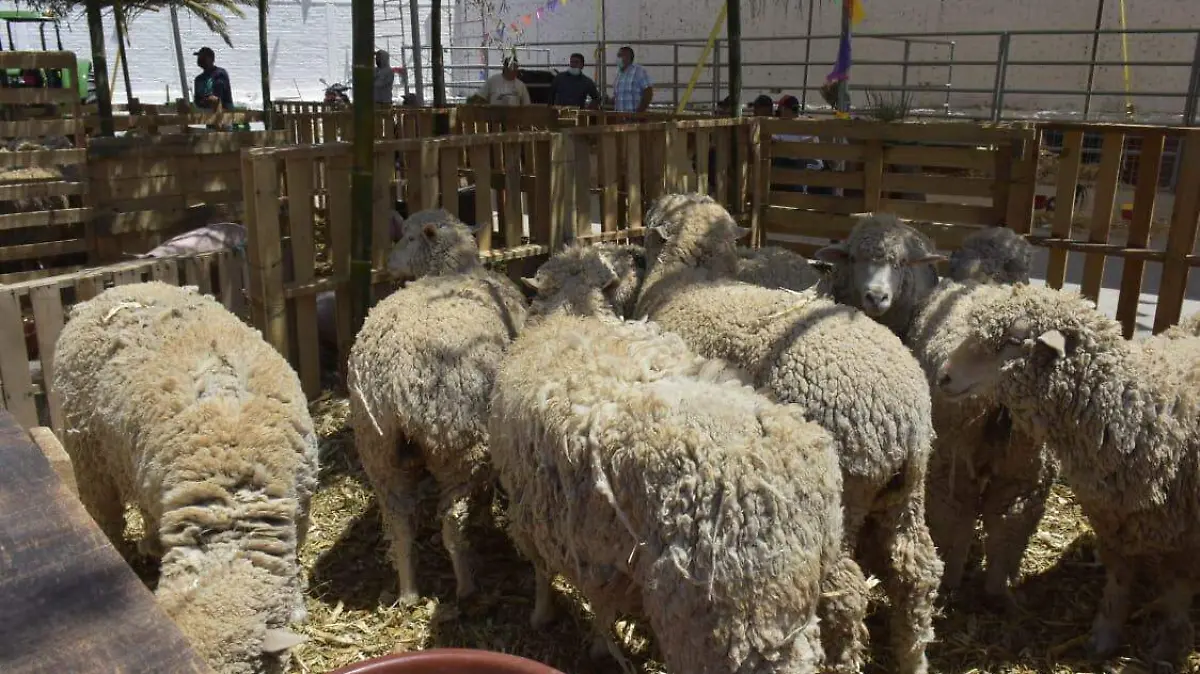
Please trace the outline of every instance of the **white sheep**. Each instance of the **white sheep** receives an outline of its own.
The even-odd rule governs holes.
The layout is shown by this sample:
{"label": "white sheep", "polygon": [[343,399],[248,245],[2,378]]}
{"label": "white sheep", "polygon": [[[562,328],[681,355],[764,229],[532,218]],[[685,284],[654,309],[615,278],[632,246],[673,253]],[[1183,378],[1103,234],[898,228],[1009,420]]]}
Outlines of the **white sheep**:
{"label": "white sheep", "polygon": [[773,246],[764,246],[756,249],[739,246],[736,250],[738,257],[736,280],[769,288],[783,288],[795,291],[803,291],[817,284],[821,278],[820,272],[809,260],[798,254],[782,248]]}
{"label": "white sheep", "polygon": [[[647,617],[668,670],[691,673],[815,673],[822,657],[817,614],[823,579],[838,562],[842,535],[841,478],[829,433],[804,419],[798,406],[776,404],[746,385],[746,374],[719,361],[696,356],[679,338],[648,322],[623,322],[615,317],[621,277],[610,268],[584,260],[577,247],[564,253],[579,263],[576,273],[563,275],[566,265],[545,265],[531,282],[541,290],[535,305],[550,315],[532,314],[522,336],[512,345],[496,379],[489,422],[492,458],[500,481],[509,496],[509,532],[519,550],[536,564],[538,586],[532,624],[542,627],[553,618],[550,578],[562,573],[588,600],[601,630],[623,613]],[[609,640],[612,655],[623,659]]]}
{"label": "white sheep", "polygon": [[398,575],[399,602],[409,604],[418,598],[412,545],[418,476],[423,465],[434,477],[440,489],[439,509],[443,541],[454,568],[458,597],[465,598],[475,591],[465,530],[471,507],[488,494],[491,478],[487,449],[486,412],[495,372],[508,345],[522,327],[526,310],[522,293],[509,279],[485,270],[479,262],[477,245],[469,228],[444,210],[418,212],[404,222],[403,235],[390,254],[389,270],[399,278],[417,279],[380,301],[370,311],[350,351],[347,378],[356,448],[379,504],[385,534],[390,540],[390,556]]}
{"label": "white sheep", "polygon": [[[702,355],[725,358],[753,372],[756,384],[769,389],[778,401],[801,404],[809,418],[824,426],[835,438],[845,481],[845,545],[848,558],[863,541],[863,558],[878,565],[891,603],[891,633],[898,672],[927,672],[926,644],[933,638],[932,613],[942,568],[925,523],[924,483],[933,434],[928,381],[912,355],[895,335],[857,310],[818,296],[813,289],[801,294],[736,282],[735,238],[744,232],[719,204],[670,196],[651,210],[652,226],[646,237],[649,266],[634,316],[646,316],[679,335]],[[832,665],[842,670],[860,671],[865,643],[866,585],[860,569],[849,561],[837,581],[841,588],[826,601],[823,634]]]}
{"label": "white sheep", "polygon": [[280,670],[298,639],[285,624],[305,620],[304,585],[296,556],[307,531],[310,498],[317,485],[317,439],[298,377],[276,350],[211,297],[158,282],[116,286],[74,306],[56,345],[54,385],[61,397],[64,420],[64,446],[71,458],[83,504],[112,542],[122,544],[125,503],[137,504],[146,523],[143,550],[162,554],[161,575],[156,592],[159,601],[197,651],[217,672],[237,674]]}
{"label": "white sheep", "polygon": [[1118,646],[1131,606],[1131,591],[1138,575],[1148,576],[1161,594],[1156,604],[1163,614],[1150,657],[1178,668],[1193,646],[1193,631],[1188,612],[1199,579],[1195,561],[1200,553],[1200,398],[1196,391],[1200,359],[1200,337],[1155,340],[1151,348],[1123,339],[1120,325],[1078,294],[1037,286],[1017,285],[995,299],[973,305],[969,318],[970,331],[939,371],[937,387],[952,399],[972,395],[993,396],[1009,409],[1015,425],[1045,442],[1062,464],[1062,476],[1076,496],[1093,529],[1108,580],[1092,628],[1089,650],[1094,657],[1109,657]]}
{"label": "white sheep", "polygon": [[[1010,585],[1019,575],[1022,556],[1042,516],[1057,467],[1042,443],[1012,427],[1008,411],[994,400],[980,398],[952,402],[933,390],[933,416],[936,438],[927,481],[927,521],[944,563],[943,587],[952,591],[960,586],[978,519],[983,520],[986,563],[985,595],[999,607],[1013,608]],[[813,257],[834,266],[820,287],[838,302],[858,307],[892,329],[913,351],[931,383],[942,363],[970,328],[967,317],[972,305],[1004,292],[994,284],[1027,283],[1032,249],[1024,239],[1007,228],[988,228],[968,236],[949,261],[952,276],[931,287],[925,280],[937,274],[934,264],[943,259],[927,236],[890,214],[879,213],[861,217],[846,241],[821,248]]]}

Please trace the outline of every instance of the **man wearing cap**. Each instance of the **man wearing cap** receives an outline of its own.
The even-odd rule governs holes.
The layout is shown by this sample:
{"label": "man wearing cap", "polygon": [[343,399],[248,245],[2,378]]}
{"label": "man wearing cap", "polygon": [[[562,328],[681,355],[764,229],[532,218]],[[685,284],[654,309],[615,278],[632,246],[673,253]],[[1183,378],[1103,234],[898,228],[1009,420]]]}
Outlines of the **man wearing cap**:
{"label": "man wearing cap", "polygon": [[215,56],[213,50],[207,47],[203,47],[194,53],[197,58],[197,64],[203,71],[194,78],[194,102],[197,107],[214,112],[219,108],[227,111],[233,109],[233,104],[229,76],[225,69],[215,65]]}

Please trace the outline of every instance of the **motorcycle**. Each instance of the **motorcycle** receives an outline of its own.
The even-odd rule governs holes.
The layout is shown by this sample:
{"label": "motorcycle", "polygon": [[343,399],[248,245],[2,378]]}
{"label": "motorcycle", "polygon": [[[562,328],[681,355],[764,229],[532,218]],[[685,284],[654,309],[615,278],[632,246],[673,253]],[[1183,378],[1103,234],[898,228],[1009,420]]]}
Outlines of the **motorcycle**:
{"label": "motorcycle", "polygon": [[331,84],[327,82],[324,78],[320,78],[319,82],[325,86],[324,99],[324,103],[331,106],[335,109],[339,109],[350,106],[351,102],[350,98],[347,93],[351,87],[338,82]]}

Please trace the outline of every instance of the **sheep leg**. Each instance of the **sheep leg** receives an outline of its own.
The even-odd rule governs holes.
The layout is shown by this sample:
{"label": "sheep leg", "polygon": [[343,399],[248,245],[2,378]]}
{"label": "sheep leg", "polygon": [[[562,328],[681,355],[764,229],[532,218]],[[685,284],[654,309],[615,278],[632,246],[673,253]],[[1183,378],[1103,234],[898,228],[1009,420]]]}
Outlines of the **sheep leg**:
{"label": "sheep leg", "polygon": [[476,586],[471,570],[470,551],[466,531],[470,508],[470,488],[465,486],[459,486],[444,492],[439,503],[439,510],[441,514],[443,544],[449,554],[457,585],[456,594],[458,599],[464,599],[475,592]]}
{"label": "sheep leg", "polygon": [[1107,659],[1117,650],[1120,644],[1122,631],[1129,615],[1131,594],[1135,573],[1132,565],[1119,551],[1101,546],[1106,572],[1106,584],[1099,608],[1093,622],[1092,631],[1088,647],[1089,653],[1094,659]]}
{"label": "sheep leg", "polygon": [[[830,671],[837,673],[861,672],[865,662],[865,651],[870,638],[865,622],[869,601],[869,592],[863,572],[847,550],[826,573],[821,583],[821,598],[818,604],[820,643],[824,644],[824,658]],[[849,542],[845,548],[853,547]]]}
{"label": "sheep leg", "polygon": [[1011,610],[1015,605],[1009,586],[1019,577],[1021,561],[1029,542],[1043,516],[1051,485],[1049,480],[1037,481],[1035,476],[1033,482],[1021,479],[1004,478],[992,481],[984,495],[983,516],[986,561],[985,593]]}
{"label": "sheep leg", "polygon": [[397,434],[393,431],[379,435],[364,414],[355,414],[354,430],[357,448],[361,462],[378,500],[385,537],[390,541],[389,554],[398,577],[397,601],[404,606],[414,604],[419,598],[415,577],[415,561],[413,553],[415,512],[417,507],[417,492],[420,463],[416,449],[406,442],[398,447]]}
{"label": "sheep leg", "polygon": [[533,628],[538,630],[548,627],[555,615],[554,606],[552,596],[551,574],[538,568],[535,572],[535,603],[533,612],[531,616],[530,623]]}
{"label": "sheep leg", "polygon": [[877,536],[882,539],[880,549],[888,551],[889,568],[884,577],[884,586],[891,603],[890,625],[892,648],[897,660],[896,671],[905,674],[924,674],[929,670],[925,647],[933,638],[933,610],[943,569],[926,524],[924,509],[925,465],[912,460],[906,469],[903,484],[883,496],[890,502],[878,521]]}
{"label": "sheep leg", "polygon": [[596,612],[593,622],[593,639],[589,652],[592,658],[599,659],[606,655],[614,659],[624,674],[637,674],[635,669],[613,637],[613,631],[616,621],[616,616],[610,612],[601,610]]}
{"label": "sheep leg", "polygon": [[1164,591],[1159,601],[1165,618],[1158,628],[1157,640],[1150,653],[1156,671],[1178,672],[1184,663],[1194,644],[1194,632],[1189,613],[1190,608],[1195,592],[1194,584],[1184,579],[1175,579],[1165,584]]}
{"label": "sheep leg", "polygon": [[978,483],[969,473],[967,462],[953,456],[956,449],[961,452],[967,448],[937,447],[931,457],[929,478],[926,484],[926,492],[928,503],[926,518],[929,533],[943,561],[944,571],[941,584],[947,590],[955,590],[960,587],[975,536],[974,526],[978,510]]}

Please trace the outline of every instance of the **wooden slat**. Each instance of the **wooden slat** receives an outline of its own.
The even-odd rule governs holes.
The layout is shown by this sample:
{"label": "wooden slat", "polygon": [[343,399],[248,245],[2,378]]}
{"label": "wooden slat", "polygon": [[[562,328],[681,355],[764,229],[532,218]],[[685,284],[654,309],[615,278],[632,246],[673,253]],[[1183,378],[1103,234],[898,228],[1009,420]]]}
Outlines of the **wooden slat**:
{"label": "wooden slat", "polygon": [[[328,237],[334,276],[339,280],[336,292],[336,323],[339,369],[346,360],[354,337],[354,331],[351,321],[350,290],[352,200],[350,189],[350,158],[345,156],[331,159],[328,165],[329,187]],[[425,176],[432,169],[435,184],[437,175],[436,152],[432,150],[427,154],[422,152],[422,171]],[[422,187],[423,199],[438,197],[435,189],[426,189],[428,185]]]}
{"label": "wooden slat", "polygon": [[643,227],[643,208],[642,171],[641,134],[636,131],[625,136],[626,165],[624,173],[627,186],[627,227],[632,228]]}
{"label": "wooden slat", "polygon": [[898,191],[937,195],[983,197],[993,197],[995,180],[980,178],[893,173],[887,172],[882,175],[882,190],[888,192]]}
{"label": "wooden slat", "polygon": [[[395,209],[395,196],[393,186],[395,168],[393,156],[376,154],[374,161],[373,182],[373,210],[372,249],[371,259],[373,268],[380,269],[384,267],[392,245],[390,229],[392,215]],[[294,194],[307,195],[311,193],[311,171],[310,172],[309,186],[310,192],[299,192]],[[311,204],[311,197],[303,199]],[[289,188],[289,194],[293,194]]]}
{"label": "wooden slat", "polygon": [[921,221],[929,221],[943,223],[979,225],[999,225],[995,211],[990,206],[978,206],[939,202],[924,202],[890,199],[881,199],[880,210],[893,213],[901,217]]}
{"label": "wooden slat", "polygon": [[[492,235],[494,227],[494,219],[492,205],[492,186],[488,180],[475,180],[475,213],[478,230],[477,238],[480,251],[486,251],[492,249]],[[491,163],[491,149],[483,145],[468,149],[470,167],[476,171],[481,171],[489,167]]]}
{"label": "wooden slat", "polygon": [[1200,131],[1188,131],[1183,141],[1181,167],[1176,186],[1173,210],[1166,246],[1166,259],[1163,266],[1158,305],[1156,309],[1153,330],[1156,334],[1179,322],[1189,271],[1185,257],[1192,253],[1195,244],[1197,224],[1200,219]]}
{"label": "wooden slat", "polygon": [[829,161],[861,161],[863,157],[864,146],[859,144],[783,141],[772,139],[772,157],[781,158],[792,158],[819,159]]}
{"label": "wooden slat", "polygon": [[[0,169],[36,167],[51,168],[84,164],[88,161],[87,149],[34,150],[7,152],[0,152]],[[0,87],[0,92],[7,91]]]}
{"label": "wooden slat", "polygon": [[0,231],[64,225],[79,224],[87,222],[91,216],[93,210],[89,208],[69,208],[41,211],[33,211],[0,215]]}
{"label": "wooden slat", "polygon": [[[1166,134],[1161,131],[1140,136],[1139,163],[1134,196],[1132,218],[1126,243],[1129,248],[1145,248],[1148,243],[1155,210],[1161,166]],[[1144,261],[1126,258],[1123,263],[1121,285],[1115,319],[1122,324],[1122,330],[1126,339],[1132,339],[1135,333],[1137,315],[1143,278]]]}
{"label": "wooden slat", "polygon": [[797,208],[846,215],[865,212],[864,199],[860,197],[842,197],[823,195],[816,195],[797,192],[771,191],[769,198],[770,206]]}
{"label": "wooden slat", "polygon": [[32,289],[30,294],[35,323],[38,347],[43,379],[43,389],[46,393],[51,425],[59,434],[63,431],[63,422],[61,406],[61,397],[53,386],[55,367],[54,353],[58,338],[64,325],[64,310],[62,302],[61,292],[57,286],[45,286]]}
{"label": "wooden slat", "polygon": [[246,158],[246,170],[243,171],[247,237],[247,250],[250,272],[249,284],[252,322],[260,331],[264,339],[287,359],[289,350],[285,300],[283,296],[283,266],[279,210],[279,169],[273,156],[250,154]]}
{"label": "wooden slat", "polygon": [[531,211],[530,215],[529,236],[531,243],[550,244],[553,238],[552,226],[550,222],[553,206],[552,181],[551,177],[552,171],[551,149],[549,142],[530,142],[527,146],[527,153],[532,159],[535,177],[534,189],[527,191]]}
{"label": "wooden slat", "polygon": [[982,124],[901,124],[885,122],[867,122],[860,120],[839,120],[833,119],[811,120],[798,120],[764,119],[760,121],[769,133],[778,134],[813,135],[825,137],[838,137],[856,140],[876,139],[891,142],[959,143],[981,145],[1007,141],[1016,138],[1029,138],[1035,133],[1032,129],[1000,125]]}
{"label": "wooden slat", "polygon": [[[298,371],[305,393],[311,400],[320,395],[319,331],[315,295],[296,297],[294,304],[296,319],[298,354]],[[311,198],[289,199],[289,228],[295,283],[308,283],[315,277],[315,226],[313,214],[313,203]],[[285,161],[286,190],[289,195],[308,195],[312,192],[313,173],[308,162],[302,159]]]}
{"label": "wooden slat", "polygon": [[201,294],[212,295],[211,272],[208,262],[195,257],[186,257],[184,260],[184,268],[186,284],[196,286]]}
{"label": "wooden slat", "polygon": [[58,181],[46,181],[0,184],[0,201],[4,201],[45,197],[81,195],[86,192],[87,184],[82,182]]}
{"label": "wooden slat", "polygon": [[1037,186],[1037,176],[1041,137],[1040,134],[1034,134],[1032,139],[1023,141],[1020,145],[1021,156],[1014,164],[1011,178],[1012,182],[1009,192],[1009,201],[1005,218],[1007,226],[1017,233],[1028,234],[1032,229],[1033,212]]}
{"label": "wooden slat", "polygon": [[448,148],[439,151],[439,178],[443,209],[457,217],[461,215],[459,212],[457,191],[459,183],[458,165],[459,157],[459,148]]}
{"label": "wooden slat", "polygon": [[574,157],[574,171],[575,191],[574,206],[575,210],[574,227],[574,236],[580,236],[592,233],[591,209],[591,188],[593,184],[591,176],[591,153],[589,139],[584,136],[576,136],[573,143]]}
{"label": "wooden slat", "polygon": [[28,244],[0,247],[0,262],[23,260],[85,252],[87,248],[87,242],[83,239],[68,239],[43,243]]}
{"label": "wooden slat", "polygon": [[48,119],[44,120],[0,121],[0,138],[34,138],[42,136],[73,136],[86,126],[83,119]]}
{"label": "wooden slat", "polygon": [[[711,168],[710,166],[711,132],[702,131],[695,134],[696,160],[697,167],[696,176],[696,191],[702,194],[708,194]],[[774,151],[772,146],[769,151]]]}
{"label": "wooden slat", "polygon": [[865,176],[863,172],[839,172],[802,169],[772,168],[770,172],[770,180],[771,184],[802,185],[814,187],[827,187],[849,189],[862,189],[864,184]]}
{"label": "wooden slat", "polygon": [[[774,235],[801,236],[834,240],[845,239],[858,220],[853,216],[769,207],[764,210],[764,218],[768,240]],[[906,223],[930,237],[940,250],[952,250],[961,246],[962,241],[968,236],[979,231],[981,227],[954,224],[927,222],[916,220],[905,220]]]}
{"label": "wooden slat", "polygon": [[523,211],[521,199],[522,195],[520,180],[521,161],[520,146],[513,144],[505,144],[504,158],[506,178],[505,191],[505,204],[504,243],[505,247],[510,248],[522,245],[521,239],[523,234]]}
{"label": "wooden slat", "polygon": [[724,204],[730,197],[731,182],[729,178],[731,142],[731,137],[729,131],[717,132],[716,153],[716,166],[712,169],[716,171],[715,190],[715,199]]}
{"label": "wooden slat", "polygon": [[609,134],[601,137],[599,151],[600,169],[601,175],[600,180],[602,195],[601,204],[602,232],[616,231],[618,224],[618,197],[619,181],[617,149],[617,136]]}
{"label": "wooden slat", "polygon": [[991,176],[995,169],[993,152],[971,148],[892,146],[884,149],[884,161],[888,164],[926,166],[967,169],[983,172]]}
{"label": "wooden slat", "polygon": [[177,260],[173,258],[167,258],[157,261],[151,268],[151,275],[152,279],[172,285],[179,285],[179,272]]}
{"label": "wooden slat", "polygon": [[79,92],[73,88],[0,88],[0,105],[34,105],[69,104],[79,100]]}
{"label": "wooden slat", "polygon": [[3,388],[3,397],[4,407],[9,410],[21,425],[27,428],[39,425],[35,403],[28,354],[26,349],[22,316],[19,301],[16,293],[10,290],[0,289],[0,384]]}
{"label": "wooden slat", "polygon": [[422,146],[420,153],[419,170],[420,195],[418,203],[420,209],[438,208],[439,190],[438,148],[431,144]]}
{"label": "wooden slat", "polygon": [[882,186],[884,167],[884,158],[885,150],[881,141],[868,141],[864,147],[863,164],[863,184],[864,206],[865,210],[871,212],[879,210],[882,198]]}
{"label": "wooden slat", "polygon": [[[1064,134],[1058,165],[1058,177],[1056,193],[1055,215],[1052,227],[1052,235],[1056,238],[1070,238],[1075,206],[1074,194],[1079,175],[1083,135],[1083,131],[1071,131]],[[1056,249],[1051,251],[1048,264],[1046,282],[1052,288],[1061,289],[1065,280],[1067,264],[1067,251]]]}
{"label": "wooden slat", "polygon": [[[1088,241],[1092,243],[1107,243],[1111,227],[1123,155],[1125,136],[1120,133],[1107,133],[1104,137],[1101,155],[1101,162],[1094,189],[1094,196]],[[1085,257],[1081,287],[1082,295],[1098,302],[1104,272],[1105,256],[1100,254],[1089,254]]]}
{"label": "wooden slat", "polygon": [[549,186],[550,195],[549,232],[548,245],[552,251],[556,251],[564,244],[565,228],[570,221],[571,193],[569,189],[570,179],[570,161],[566,137],[561,135],[550,141],[550,156],[551,178]]}

